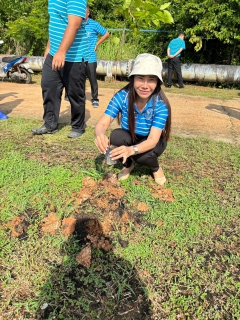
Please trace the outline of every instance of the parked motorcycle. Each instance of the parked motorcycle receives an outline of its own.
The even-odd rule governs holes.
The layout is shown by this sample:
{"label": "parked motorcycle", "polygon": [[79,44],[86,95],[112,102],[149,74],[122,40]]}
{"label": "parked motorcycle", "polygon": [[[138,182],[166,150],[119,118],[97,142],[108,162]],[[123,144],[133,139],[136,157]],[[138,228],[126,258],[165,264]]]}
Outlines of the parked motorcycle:
{"label": "parked motorcycle", "polygon": [[[30,66],[26,61],[28,57],[22,56],[18,56],[14,55],[14,56],[3,57],[1,62],[0,60],[0,78],[7,78],[22,82],[23,83],[29,84],[32,80],[32,74],[34,73]],[[0,44],[4,43],[1,39]]]}

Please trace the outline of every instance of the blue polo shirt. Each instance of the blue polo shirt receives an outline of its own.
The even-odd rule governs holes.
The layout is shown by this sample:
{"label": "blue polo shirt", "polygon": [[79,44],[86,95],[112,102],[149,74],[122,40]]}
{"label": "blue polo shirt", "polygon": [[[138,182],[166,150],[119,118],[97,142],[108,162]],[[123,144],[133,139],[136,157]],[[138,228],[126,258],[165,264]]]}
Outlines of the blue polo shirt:
{"label": "blue polo shirt", "polygon": [[98,39],[98,35],[104,36],[107,32],[107,30],[101,25],[96,21],[90,18],[87,19],[86,26],[85,26],[88,39],[89,51],[89,58],[88,62],[90,63],[97,62],[97,55],[95,50],[94,50]]}
{"label": "blue polo shirt", "polygon": [[68,24],[68,15],[73,15],[84,18],[82,25],[77,32],[75,39],[72,45],[69,49],[66,54],[66,61],[71,62],[80,62],[83,60],[88,61],[88,44],[87,35],[85,29],[85,21],[87,0],[49,0],[48,11],[50,17],[49,26],[49,31],[50,49],[49,53],[54,56],[58,49],[62,40],[65,31]]}
{"label": "blue polo shirt", "polygon": [[[183,50],[186,49],[185,45],[185,41],[178,37],[179,38],[176,38],[171,41],[170,42],[168,46],[168,47],[170,50],[170,55],[175,55],[175,53],[179,51],[182,47]],[[176,56],[179,57],[180,57],[181,53]]]}
{"label": "blue polo shirt", "polygon": [[[147,103],[141,113],[135,104],[134,106],[135,116],[135,134],[142,136],[148,136],[152,127],[159,128],[157,129],[163,130],[165,126],[168,115],[168,111],[167,107],[164,103],[159,96],[153,96]],[[109,103],[107,108],[104,113],[114,119],[115,119],[120,112],[121,114],[121,125],[122,129],[129,131],[128,120],[128,94],[129,90],[123,89],[115,94]]]}

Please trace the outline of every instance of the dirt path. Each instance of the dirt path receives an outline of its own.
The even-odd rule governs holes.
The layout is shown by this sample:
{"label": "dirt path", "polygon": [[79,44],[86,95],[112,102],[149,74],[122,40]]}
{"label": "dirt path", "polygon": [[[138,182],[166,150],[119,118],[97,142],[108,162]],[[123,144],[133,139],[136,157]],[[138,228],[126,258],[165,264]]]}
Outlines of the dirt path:
{"label": "dirt path", "polygon": [[[240,144],[240,99],[223,101],[218,99],[211,99],[200,97],[195,97],[182,94],[172,94],[166,93],[169,99],[172,107],[173,120],[172,123],[172,133],[187,137],[199,136],[208,137],[220,141],[230,142]],[[23,117],[31,119],[37,119],[42,120],[42,116],[43,112],[42,105],[41,89],[39,85],[29,84],[30,85],[14,83],[0,82],[0,110],[12,117]],[[90,100],[90,89],[88,86],[86,96],[87,96],[86,107],[86,121],[89,126],[94,126],[99,118],[102,114],[115,91],[112,89],[99,88],[100,108],[92,108]],[[62,101],[60,117],[60,123],[70,123],[70,106],[68,102]]]}

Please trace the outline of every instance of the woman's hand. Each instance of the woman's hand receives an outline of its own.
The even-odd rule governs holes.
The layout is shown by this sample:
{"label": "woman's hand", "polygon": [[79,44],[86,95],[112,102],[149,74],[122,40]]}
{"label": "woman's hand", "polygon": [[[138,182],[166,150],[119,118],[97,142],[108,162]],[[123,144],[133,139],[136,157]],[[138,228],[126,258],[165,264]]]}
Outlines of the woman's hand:
{"label": "woman's hand", "polygon": [[107,149],[109,145],[109,140],[107,136],[105,135],[106,131],[109,127],[113,119],[108,116],[105,114],[103,114],[99,120],[95,127],[95,134],[96,138],[94,141],[95,144],[98,149],[101,153],[105,154]]}
{"label": "woman's hand", "polygon": [[131,146],[121,146],[114,149],[110,152],[110,155],[113,160],[115,160],[123,158],[123,159],[122,163],[124,164],[126,162],[127,158],[133,155],[134,154],[133,147]]}
{"label": "woman's hand", "polygon": [[101,153],[105,154],[107,149],[109,145],[109,140],[107,136],[103,134],[98,134],[100,135],[97,135],[95,140],[94,141],[95,144],[98,149]]}

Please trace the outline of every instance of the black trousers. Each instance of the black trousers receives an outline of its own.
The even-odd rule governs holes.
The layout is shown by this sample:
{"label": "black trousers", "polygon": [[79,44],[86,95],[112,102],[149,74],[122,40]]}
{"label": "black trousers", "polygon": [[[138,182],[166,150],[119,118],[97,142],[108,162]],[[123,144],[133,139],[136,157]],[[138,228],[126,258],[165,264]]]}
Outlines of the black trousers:
{"label": "black trousers", "polygon": [[99,101],[98,96],[98,88],[97,75],[96,71],[97,67],[97,62],[92,62],[94,63],[88,63],[86,69],[86,73],[88,78],[90,82],[91,88],[92,102],[95,101]]}
{"label": "black trousers", "polygon": [[178,81],[179,87],[183,87],[183,83],[181,67],[181,61],[179,57],[175,57],[171,59],[168,59],[168,85],[172,85],[172,75],[173,71],[175,71],[177,75],[177,79]]}
{"label": "black trousers", "polygon": [[42,78],[41,82],[43,102],[44,112],[43,118],[46,127],[53,130],[57,129],[59,117],[62,93],[64,87],[65,87],[71,106],[71,122],[72,130],[78,132],[84,132],[85,128],[85,92],[86,70],[86,62],[65,62],[64,68],[58,71],[52,70],[52,60],[53,58],[49,53],[44,62],[42,73]]}
{"label": "black trousers", "polygon": [[[160,139],[155,148],[144,153],[138,154],[128,158],[126,162],[126,163],[122,165],[128,168],[131,166],[132,160],[132,159],[137,163],[140,165],[144,165],[148,167],[149,167],[152,172],[157,172],[159,168],[158,157],[163,153],[166,148],[167,144],[167,143],[164,139],[162,134],[160,138]],[[137,136],[137,140],[133,142],[129,132],[123,129],[119,128],[114,130],[113,130],[110,136],[110,144],[118,147],[123,145],[127,146],[131,146],[140,143],[145,140],[147,139],[147,137],[139,136]]]}

